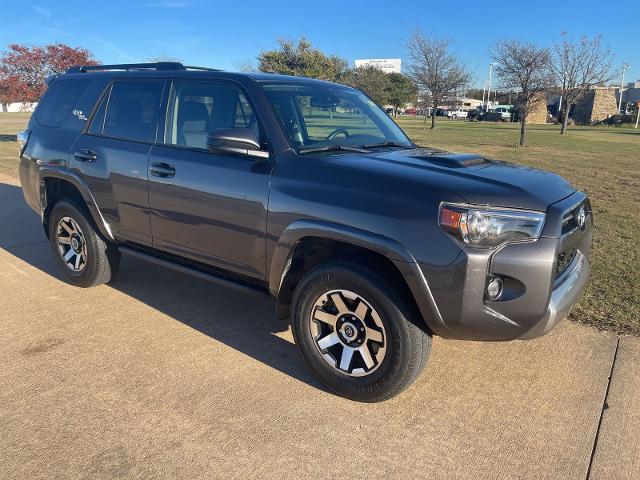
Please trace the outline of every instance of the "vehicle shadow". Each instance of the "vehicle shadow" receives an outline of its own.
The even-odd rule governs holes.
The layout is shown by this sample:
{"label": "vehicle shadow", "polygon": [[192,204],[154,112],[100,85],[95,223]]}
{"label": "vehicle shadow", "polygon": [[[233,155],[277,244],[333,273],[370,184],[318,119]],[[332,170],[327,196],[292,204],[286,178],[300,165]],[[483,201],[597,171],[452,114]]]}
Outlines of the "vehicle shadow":
{"label": "vehicle shadow", "polygon": [[[287,330],[289,324],[276,318],[273,302],[209,283],[205,281],[133,258],[123,256],[119,273],[106,288],[113,288],[198,331],[246,355],[311,386],[325,390],[310,374],[297,355],[296,347],[293,343],[277,335]],[[51,276],[64,281],[53,258],[38,216],[25,205],[21,189],[16,186],[0,183],[0,224],[12,225],[11,232],[0,232],[0,247],[8,252]]]}

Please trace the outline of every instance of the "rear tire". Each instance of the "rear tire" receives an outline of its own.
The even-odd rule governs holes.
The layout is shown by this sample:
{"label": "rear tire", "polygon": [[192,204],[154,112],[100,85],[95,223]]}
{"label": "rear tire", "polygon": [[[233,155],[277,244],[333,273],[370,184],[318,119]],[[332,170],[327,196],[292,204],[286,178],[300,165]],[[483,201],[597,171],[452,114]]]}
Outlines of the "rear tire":
{"label": "rear tire", "polygon": [[54,207],[49,218],[49,235],[50,245],[56,262],[61,269],[69,283],[81,287],[90,287],[109,282],[116,274],[120,260],[120,254],[116,246],[103,239],[95,227],[91,218],[85,209],[68,200],[60,200]]}
{"label": "rear tire", "polygon": [[431,334],[418,316],[392,287],[375,273],[358,265],[345,262],[330,262],[320,266],[305,275],[296,289],[292,304],[292,325],[293,335],[302,357],[316,377],[331,390],[340,395],[353,400],[365,402],[377,402],[386,400],[398,394],[409,386],[418,376],[426,364],[431,348]]}

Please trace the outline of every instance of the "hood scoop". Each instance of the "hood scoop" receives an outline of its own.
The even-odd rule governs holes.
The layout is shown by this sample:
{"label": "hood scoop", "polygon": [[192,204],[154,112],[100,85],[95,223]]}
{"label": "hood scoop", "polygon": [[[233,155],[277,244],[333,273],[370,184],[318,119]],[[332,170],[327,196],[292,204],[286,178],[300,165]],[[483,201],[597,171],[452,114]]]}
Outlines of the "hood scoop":
{"label": "hood scoop", "polygon": [[491,162],[480,155],[468,154],[449,153],[437,151],[429,152],[422,151],[411,156],[426,161],[442,166],[452,168],[464,168]]}

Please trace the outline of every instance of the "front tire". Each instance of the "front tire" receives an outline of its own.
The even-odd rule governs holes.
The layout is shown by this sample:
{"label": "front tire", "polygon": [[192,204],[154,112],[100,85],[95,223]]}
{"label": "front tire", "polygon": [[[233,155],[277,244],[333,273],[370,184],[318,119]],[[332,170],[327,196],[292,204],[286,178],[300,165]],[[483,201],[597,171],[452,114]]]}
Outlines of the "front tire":
{"label": "front tire", "polygon": [[305,275],[295,291],[292,306],[292,326],[294,339],[304,360],[317,378],[332,391],[349,399],[366,402],[384,401],[398,394],[409,386],[419,375],[427,361],[431,346],[431,335],[418,317],[397,292],[386,282],[375,273],[358,265],[345,262],[332,262],[320,266]]}
{"label": "front tire", "polygon": [[69,283],[81,287],[90,287],[109,282],[118,270],[120,255],[116,246],[105,241],[95,229],[93,223],[86,210],[67,200],[62,200],[55,205],[49,218],[49,238],[52,251],[56,262],[61,269]]}

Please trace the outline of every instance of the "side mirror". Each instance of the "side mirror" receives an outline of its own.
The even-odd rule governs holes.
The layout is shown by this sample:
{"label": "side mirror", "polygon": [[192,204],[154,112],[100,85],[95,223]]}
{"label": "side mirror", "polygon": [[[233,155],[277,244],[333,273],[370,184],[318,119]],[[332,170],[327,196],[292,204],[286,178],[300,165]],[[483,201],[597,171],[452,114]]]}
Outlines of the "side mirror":
{"label": "side mirror", "polygon": [[269,158],[269,152],[261,150],[259,142],[253,130],[247,127],[234,127],[230,128],[222,128],[211,131],[207,136],[206,146],[209,151],[213,153],[224,153],[240,155],[266,159]]}

